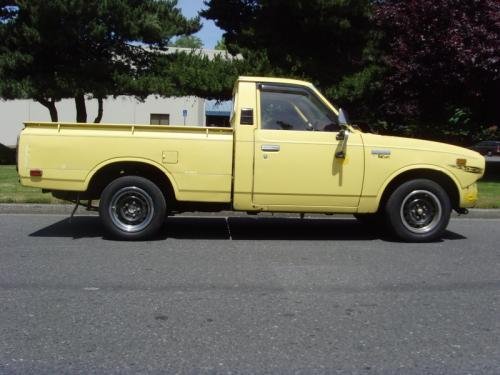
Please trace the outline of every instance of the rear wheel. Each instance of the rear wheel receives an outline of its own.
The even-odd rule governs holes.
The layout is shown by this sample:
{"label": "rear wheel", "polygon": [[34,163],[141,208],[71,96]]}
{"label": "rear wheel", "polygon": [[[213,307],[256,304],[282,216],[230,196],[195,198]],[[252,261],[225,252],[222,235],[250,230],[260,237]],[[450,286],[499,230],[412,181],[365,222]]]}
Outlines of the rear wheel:
{"label": "rear wheel", "polygon": [[164,196],[158,186],[149,180],[136,176],[125,176],[117,179],[110,183],[104,190],[101,196],[99,207],[100,216],[107,231],[114,238],[126,240],[138,240],[145,239],[155,234],[163,224],[166,216],[166,204]]}
{"label": "rear wheel", "polygon": [[413,242],[426,242],[434,240],[441,236],[445,230],[449,222],[451,210],[450,198],[441,186],[433,181],[425,179],[416,179],[404,183],[395,190],[388,199],[385,209],[388,222],[394,234],[403,240]]}

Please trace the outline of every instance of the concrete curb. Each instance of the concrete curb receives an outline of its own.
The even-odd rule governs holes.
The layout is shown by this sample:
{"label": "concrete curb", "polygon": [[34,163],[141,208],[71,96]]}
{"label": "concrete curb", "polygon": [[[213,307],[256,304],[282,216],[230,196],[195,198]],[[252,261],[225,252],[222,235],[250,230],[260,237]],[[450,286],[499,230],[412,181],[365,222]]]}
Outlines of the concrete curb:
{"label": "concrete curb", "polygon": [[[74,207],[73,205],[59,204],[0,204],[0,214],[20,214],[59,215],[70,215]],[[468,215],[458,215],[453,210],[452,218],[481,219],[500,219],[500,209],[471,209]],[[178,216],[224,216],[228,217],[247,216],[242,212],[222,211],[224,212],[209,213],[199,212],[185,213]],[[76,214],[80,216],[85,215],[97,215],[97,212],[89,212],[83,207],[79,207]],[[298,217],[298,214],[276,214],[276,216],[285,217]],[[324,218],[326,215],[308,214],[305,217],[317,217]],[[267,217],[272,217],[272,213],[263,213],[258,216]],[[352,215],[346,215],[338,214],[333,217],[348,217]]]}

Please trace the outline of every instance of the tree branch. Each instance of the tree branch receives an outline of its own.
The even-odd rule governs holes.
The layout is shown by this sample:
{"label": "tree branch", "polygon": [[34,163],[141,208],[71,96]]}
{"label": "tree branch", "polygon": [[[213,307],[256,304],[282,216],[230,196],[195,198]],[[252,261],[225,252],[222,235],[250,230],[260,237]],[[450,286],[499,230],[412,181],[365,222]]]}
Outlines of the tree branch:
{"label": "tree branch", "polygon": [[97,116],[94,121],[94,123],[100,123],[102,119],[103,113],[103,99],[102,97],[98,97],[98,112]]}
{"label": "tree branch", "polygon": [[36,98],[36,101],[46,107],[49,111],[52,123],[53,122],[58,122],[58,114],[57,109],[55,105],[55,101],[54,99]]}

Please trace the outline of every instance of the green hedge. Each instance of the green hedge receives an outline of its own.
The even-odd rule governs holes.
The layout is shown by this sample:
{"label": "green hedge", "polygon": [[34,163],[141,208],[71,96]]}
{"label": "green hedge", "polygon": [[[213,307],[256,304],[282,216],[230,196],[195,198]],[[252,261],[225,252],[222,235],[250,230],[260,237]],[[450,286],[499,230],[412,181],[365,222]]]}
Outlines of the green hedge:
{"label": "green hedge", "polygon": [[0,165],[10,165],[15,164],[15,149],[5,146],[2,144],[0,144]]}

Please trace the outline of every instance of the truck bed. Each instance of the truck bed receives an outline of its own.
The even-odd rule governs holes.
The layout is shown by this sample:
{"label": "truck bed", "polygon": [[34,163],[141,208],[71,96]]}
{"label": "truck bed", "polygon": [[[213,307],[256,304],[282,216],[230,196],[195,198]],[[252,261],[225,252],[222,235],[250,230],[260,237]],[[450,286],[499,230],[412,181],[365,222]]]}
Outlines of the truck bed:
{"label": "truck bed", "polygon": [[[167,126],[116,124],[88,124],[27,122],[20,136],[18,159],[20,179],[24,185],[48,189],[72,191],[85,191],[93,175],[102,168],[112,164],[125,162],[144,163],[159,169],[169,178],[178,200],[185,201],[230,202],[231,191],[233,152],[233,130],[229,128],[205,128],[193,126]],[[42,170],[42,177],[30,177],[31,170]]]}

